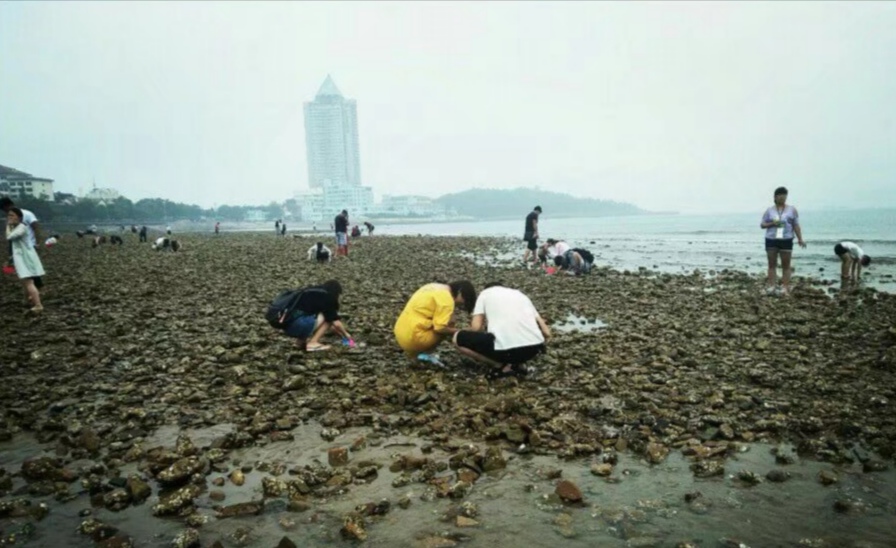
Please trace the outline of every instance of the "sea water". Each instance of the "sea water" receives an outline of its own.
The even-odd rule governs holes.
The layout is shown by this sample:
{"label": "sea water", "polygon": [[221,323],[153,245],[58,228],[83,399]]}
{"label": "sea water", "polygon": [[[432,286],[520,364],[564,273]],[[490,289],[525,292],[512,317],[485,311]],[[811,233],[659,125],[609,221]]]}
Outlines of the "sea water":
{"label": "sea water", "polygon": [[[584,247],[595,255],[597,265],[623,270],[647,269],[675,273],[690,273],[697,269],[705,273],[713,270],[732,269],[763,275],[768,267],[764,246],[764,230],[759,227],[764,209],[751,214],[655,215],[584,218],[552,218],[549,211],[542,214],[539,223],[540,242],[547,238],[563,239],[574,247]],[[837,243],[845,239],[857,243],[874,261],[862,274],[867,285],[891,292],[896,289],[896,208],[846,211],[804,211],[799,214],[806,249],[795,246],[793,256],[795,275],[839,281],[841,263],[832,250]],[[519,220],[418,224],[401,224],[378,227],[376,234],[388,235],[495,236],[519,239],[520,257],[524,249],[522,239],[524,215]]]}

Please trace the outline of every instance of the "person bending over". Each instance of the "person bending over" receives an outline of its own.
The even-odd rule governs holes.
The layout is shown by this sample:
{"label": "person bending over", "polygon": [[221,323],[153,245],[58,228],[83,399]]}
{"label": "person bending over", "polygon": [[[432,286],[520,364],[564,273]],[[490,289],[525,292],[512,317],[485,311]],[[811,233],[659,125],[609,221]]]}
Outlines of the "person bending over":
{"label": "person bending over", "polygon": [[841,261],[841,279],[844,281],[851,281],[858,282],[860,278],[862,267],[868,267],[871,263],[871,257],[865,254],[863,250],[856,244],[850,241],[842,241],[834,246],[834,251]]}
{"label": "person bending over", "polygon": [[309,352],[323,351],[332,348],[328,345],[323,344],[319,341],[325,334],[331,331],[347,340],[352,341],[352,337],[342,323],[339,314],[339,301],[342,291],[341,284],[335,280],[329,280],[321,285],[304,288],[296,303],[295,308],[286,323],[285,333],[289,336],[298,339],[296,344]]}
{"label": "person bending over", "polygon": [[505,287],[498,283],[491,283],[478,296],[472,315],[470,330],[461,330],[455,333],[453,341],[459,352],[468,357],[492,367],[498,375],[507,375],[519,371],[519,366],[545,351],[545,344],[551,340],[551,330],[542,318],[529,298],[519,290]]}
{"label": "person bending over", "polygon": [[468,313],[472,312],[476,299],[476,290],[470,281],[462,280],[447,284],[431,283],[419,288],[410,298],[396,322],[393,332],[397,342],[409,358],[439,364],[437,355],[430,355],[443,340],[452,336],[458,330],[453,327],[453,316],[456,305],[460,305]]}
{"label": "person bending over", "polygon": [[317,242],[316,244],[310,247],[307,253],[307,257],[308,261],[315,260],[320,263],[332,261],[332,253],[330,249],[321,242]]}

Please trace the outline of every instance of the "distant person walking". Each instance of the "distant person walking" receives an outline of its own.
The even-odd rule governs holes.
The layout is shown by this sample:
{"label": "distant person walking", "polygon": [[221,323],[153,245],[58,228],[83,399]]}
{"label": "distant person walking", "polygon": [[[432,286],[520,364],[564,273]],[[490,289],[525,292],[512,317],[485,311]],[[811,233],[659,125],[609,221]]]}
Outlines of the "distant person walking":
{"label": "distant person walking", "polygon": [[283,222],[282,224],[281,222],[281,227],[280,234],[281,236],[285,236],[287,230],[287,226],[285,222]]}
{"label": "distant person walking", "polygon": [[214,234],[217,235],[219,234],[220,230],[220,222],[216,222],[215,226],[214,227]]}
{"label": "distant person walking", "polygon": [[17,275],[22,282],[27,302],[31,305],[31,313],[39,313],[43,310],[39,289],[42,285],[41,278],[45,272],[34,245],[31,240],[31,230],[24,220],[25,216],[22,209],[15,207],[5,207],[7,214],[6,238],[11,244],[11,256]]}
{"label": "distant person walking", "polygon": [[348,228],[349,222],[347,210],[343,209],[334,219],[334,226],[337,245],[336,255],[348,256]]}
{"label": "distant person walking", "polygon": [[280,221],[279,219],[275,221],[275,235],[279,235],[280,231]]}
{"label": "distant person walking", "polygon": [[776,289],[776,282],[778,257],[780,257],[782,272],[782,292],[787,295],[790,291],[791,263],[794,235],[797,239],[800,246],[805,249],[806,245],[802,236],[798,211],[794,206],[787,205],[788,190],[784,187],[778,187],[774,193],[774,205],[766,210],[761,220],[760,227],[765,230],[765,245],[768,261],[767,284],[766,290],[770,293]]}
{"label": "distant person walking", "polygon": [[841,279],[845,282],[851,281],[858,282],[860,278],[862,267],[868,267],[871,263],[871,257],[865,254],[861,247],[850,241],[841,241],[835,245],[834,250],[835,253],[841,261]]}
{"label": "distant person walking", "polygon": [[541,206],[535,206],[532,212],[527,215],[525,221],[525,227],[523,239],[527,245],[523,260],[524,265],[528,263],[530,253],[533,257],[533,264],[537,264],[538,260],[537,251],[538,247],[537,243],[538,235],[538,220],[542,210]]}
{"label": "distant person walking", "polygon": [[139,236],[139,242],[143,243],[147,242],[147,234],[148,230],[146,226],[144,225],[140,227]]}
{"label": "distant person walking", "polygon": [[375,226],[369,222],[364,222],[365,227],[367,228],[368,234],[368,235],[372,235],[373,232],[375,228]]}

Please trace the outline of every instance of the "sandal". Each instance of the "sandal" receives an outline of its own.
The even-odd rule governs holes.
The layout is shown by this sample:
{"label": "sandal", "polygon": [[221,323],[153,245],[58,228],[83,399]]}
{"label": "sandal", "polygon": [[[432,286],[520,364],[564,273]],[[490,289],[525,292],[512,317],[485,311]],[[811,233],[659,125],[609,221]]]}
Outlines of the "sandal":
{"label": "sandal", "polygon": [[36,314],[38,314],[42,312],[44,308],[41,306],[39,307],[34,307],[30,308],[30,312]]}
{"label": "sandal", "polygon": [[312,346],[310,345],[306,345],[305,348],[306,352],[316,352],[328,350],[332,347],[328,345],[318,344],[317,344]]}

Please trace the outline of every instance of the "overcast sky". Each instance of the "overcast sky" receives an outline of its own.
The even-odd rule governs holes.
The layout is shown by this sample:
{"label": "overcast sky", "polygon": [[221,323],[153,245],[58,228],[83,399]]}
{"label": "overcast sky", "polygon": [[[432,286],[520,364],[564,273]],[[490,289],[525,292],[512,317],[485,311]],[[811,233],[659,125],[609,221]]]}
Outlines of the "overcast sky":
{"label": "overcast sky", "polygon": [[805,208],[896,206],[896,2],[692,3],[525,2],[465,3],[151,2],[4,2],[0,4],[0,164],[57,180],[56,190],[78,192],[92,186],[113,187],[132,199],[158,196],[205,206],[285,200],[307,184],[302,103],[312,99],[327,73],[358,106],[362,181],[381,194],[439,195],[476,186],[499,188],[538,186],[582,196],[628,201],[647,209],[693,212],[754,211],[769,204],[774,187],[788,185],[792,202]]}

